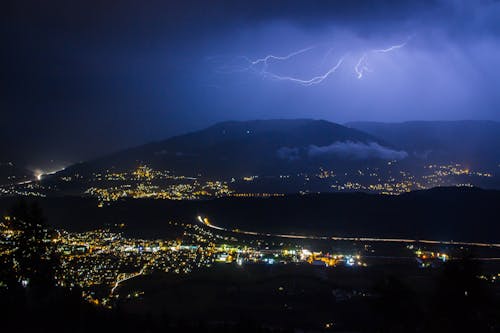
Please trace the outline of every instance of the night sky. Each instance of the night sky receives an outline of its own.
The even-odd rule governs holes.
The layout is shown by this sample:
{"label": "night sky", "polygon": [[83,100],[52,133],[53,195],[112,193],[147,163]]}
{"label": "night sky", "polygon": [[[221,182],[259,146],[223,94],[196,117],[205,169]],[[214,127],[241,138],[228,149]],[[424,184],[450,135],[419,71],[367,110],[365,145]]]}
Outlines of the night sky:
{"label": "night sky", "polygon": [[2,5],[0,29],[1,43],[0,162],[13,159],[32,168],[51,167],[90,158],[119,149],[202,128],[219,121],[276,118],[319,118],[341,123],[359,120],[382,121],[484,119],[500,121],[500,1],[477,0],[405,1],[206,1],[77,1],[30,1],[14,0]]}

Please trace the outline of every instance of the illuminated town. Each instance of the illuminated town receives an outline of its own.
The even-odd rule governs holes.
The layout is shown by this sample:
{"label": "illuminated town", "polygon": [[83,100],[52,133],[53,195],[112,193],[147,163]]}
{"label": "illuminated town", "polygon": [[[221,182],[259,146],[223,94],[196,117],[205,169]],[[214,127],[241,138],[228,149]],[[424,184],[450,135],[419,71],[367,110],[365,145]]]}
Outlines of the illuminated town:
{"label": "illuminated town", "polygon": [[[95,197],[100,206],[122,199],[129,198],[137,199],[142,198],[177,200],[197,200],[232,196],[237,197],[259,197],[282,196],[298,188],[298,192],[304,194],[322,192],[348,192],[357,191],[380,194],[395,195],[413,191],[445,186],[476,186],[487,184],[489,180],[495,178],[493,172],[476,171],[459,164],[440,165],[436,164],[425,165],[418,175],[407,171],[395,161],[390,161],[384,169],[368,167],[351,172],[337,173],[333,170],[321,168],[317,173],[310,174],[300,173],[292,175],[264,176],[255,175],[238,178],[232,177],[228,179],[208,179],[202,175],[190,176],[175,175],[173,172],[156,170],[144,165],[139,165],[136,169],[129,172],[107,171],[100,173],[93,173],[88,177],[77,173],[70,176],[51,175],[50,182],[44,181],[43,175],[36,180],[0,186],[0,196],[35,196],[43,197],[53,195],[68,194]],[[292,188],[279,192],[262,192],[256,189],[266,181],[282,187],[291,184]],[[68,186],[71,191],[65,191]]]}
{"label": "illuminated town", "polygon": [[[105,306],[111,306],[114,299],[120,296],[117,289],[122,282],[137,276],[159,272],[179,274],[188,274],[194,270],[223,263],[241,265],[252,263],[271,264],[296,264],[305,263],[327,267],[342,264],[350,266],[367,266],[361,262],[360,254],[325,254],[321,252],[314,252],[296,245],[271,240],[253,239],[245,239],[239,240],[233,237],[218,234],[200,224],[185,224],[169,222],[172,227],[180,230],[180,237],[172,240],[149,240],[124,237],[121,231],[124,226],[115,226],[111,229],[102,229],[78,233],[74,233],[58,230],[47,240],[55,244],[61,260],[56,276],[57,283],[61,286],[72,288],[79,287],[82,291],[82,297],[93,303]],[[10,217],[5,217],[2,226],[2,255],[11,254],[14,239],[19,232],[8,228]]]}
{"label": "illuminated town", "polygon": [[[448,242],[419,240],[363,238],[344,238],[260,233],[236,229],[230,230],[213,225],[206,217],[197,216],[197,223],[168,222],[168,226],[174,231],[169,239],[139,239],[124,236],[125,225],[116,225],[102,229],[83,232],[70,232],[59,230],[49,233],[43,241],[53,243],[60,260],[55,276],[58,286],[81,290],[82,298],[93,304],[111,308],[120,300],[138,297],[144,294],[140,289],[131,294],[120,294],[120,286],[127,281],[141,276],[158,273],[179,274],[189,274],[198,270],[209,269],[218,265],[310,265],[324,269],[334,269],[339,266],[348,267],[352,269],[363,269],[372,264],[380,264],[380,260],[391,262],[403,260],[414,263],[415,267],[428,268],[436,267],[452,259],[449,252],[464,246],[472,246],[489,248],[494,247],[500,248],[500,244]],[[16,251],[16,239],[23,231],[12,229],[11,216],[4,216],[1,229],[0,257],[10,255]],[[378,254],[378,243],[395,243],[390,257]],[[317,249],[304,247],[300,241],[313,240]],[[496,283],[497,275],[479,277]],[[447,252],[435,250],[445,246]]]}

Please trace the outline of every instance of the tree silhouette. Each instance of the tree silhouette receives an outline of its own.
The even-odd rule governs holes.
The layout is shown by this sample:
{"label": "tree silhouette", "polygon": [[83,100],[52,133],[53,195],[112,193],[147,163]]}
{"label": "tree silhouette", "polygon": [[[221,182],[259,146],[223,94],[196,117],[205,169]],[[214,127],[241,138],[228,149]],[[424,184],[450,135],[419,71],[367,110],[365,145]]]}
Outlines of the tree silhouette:
{"label": "tree silhouette", "polygon": [[408,285],[401,280],[398,276],[389,275],[384,277],[382,281],[378,281],[374,287],[374,291],[377,296],[372,303],[372,313],[373,319],[365,329],[366,331],[381,332],[418,332],[420,327],[419,318],[421,314],[421,309],[416,292]]}
{"label": "tree silhouette", "polygon": [[429,307],[431,310],[429,318],[429,332],[457,332],[461,331],[474,332],[494,332],[493,326],[498,328],[498,314],[497,316],[498,306],[493,297],[494,293],[488,283],[478,278],[481,273],[481,268],[478,261],[472,259],[472,255],[464,251],[459,259],[447,263],[444,267],[438,279],[434,296],[431,300]]}
{"label": "tree silhouette", "polygon": [[[5,266],[8,270],[9,262],[13,272],[15,273],[18,282],[36,292],[45,292],[50,288],[55,286],[55,272],[58,258],[54,244],[52,241],[53,233],[47,226],[40,206],[36,203],[29,204],[23,200],[13,206],[10,213],[10,219],[6,222],[6,226],[12,233],[8,241],[10,258],[6,260]],[[13,283],[11,278],[9,283]]]}

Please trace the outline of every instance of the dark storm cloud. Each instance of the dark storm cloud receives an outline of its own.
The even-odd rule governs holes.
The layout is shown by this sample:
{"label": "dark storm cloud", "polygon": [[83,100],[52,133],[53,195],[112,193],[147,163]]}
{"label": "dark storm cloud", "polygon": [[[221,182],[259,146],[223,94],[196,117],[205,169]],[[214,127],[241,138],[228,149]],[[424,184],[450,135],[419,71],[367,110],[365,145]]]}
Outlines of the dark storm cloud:
{"label": "dark storm cloud", "polygon": [[[499,118],[496,90],[500,83],[499,62],[500,5],[498,1],[458,1],[446,0],[424,1],[298,1],[99,1],[9,1],[2,9],[0,66],[2,75],[0,96],[2,145],[2,156],[14,156],[13,151],[22,152],[16,156],[31,164],[52,159],[75,161],[136,144],[207,126],[216,121],[236,119],[313,117],[339,122],[366,119],[388,121],[419,119]],[[331,57],[336,59],[345,52],[351,52],[353,59],[366,49],[384,47],[401,41],[414,34],[414,38],[408,47],[388,57],[372,57],[373,74],[361,83],[352,78],[352,63],[322,85],[307,88],[267,81],[250,75],[220,76],[206,58],[215,55],[244,55],[257,58],[270,53],[284,54],[314,44],[327,45],[333,49]],[[298,75],[317,75],[323,68],[311,66],[312,56],[294,64]],[[317,59],[325,59],[325,54],[317,53]],[[289,71],[285,64],[280,70]]]}

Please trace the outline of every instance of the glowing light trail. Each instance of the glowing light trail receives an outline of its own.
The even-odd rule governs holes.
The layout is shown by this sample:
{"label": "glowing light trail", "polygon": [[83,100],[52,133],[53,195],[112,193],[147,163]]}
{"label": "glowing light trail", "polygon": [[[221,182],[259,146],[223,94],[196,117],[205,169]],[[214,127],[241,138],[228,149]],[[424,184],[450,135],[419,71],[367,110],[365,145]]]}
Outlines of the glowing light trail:
{"label": "glowing light trail", "polygon": [[441,245],[456,245],[463,246],[486,247],[493,247],[500,248],[500,244],[496,243],[469,242],[453,241],[449,241],[429,240],[421,239],[389,238],[361,237],[349,237],[327,236],[300,235],[294,234],[278,234],[262,233],[249,231],[245,231],[237,229],[229,230],[228,229],[216,226],[209,222],[208,218],[204,218],[198,217],[198,221],[207,226],[214,229],[242,234],[271,237],[295,239],[305,239],[324,240],[345,241],[368,242],[378,242],[401,243],[419,243]]}

